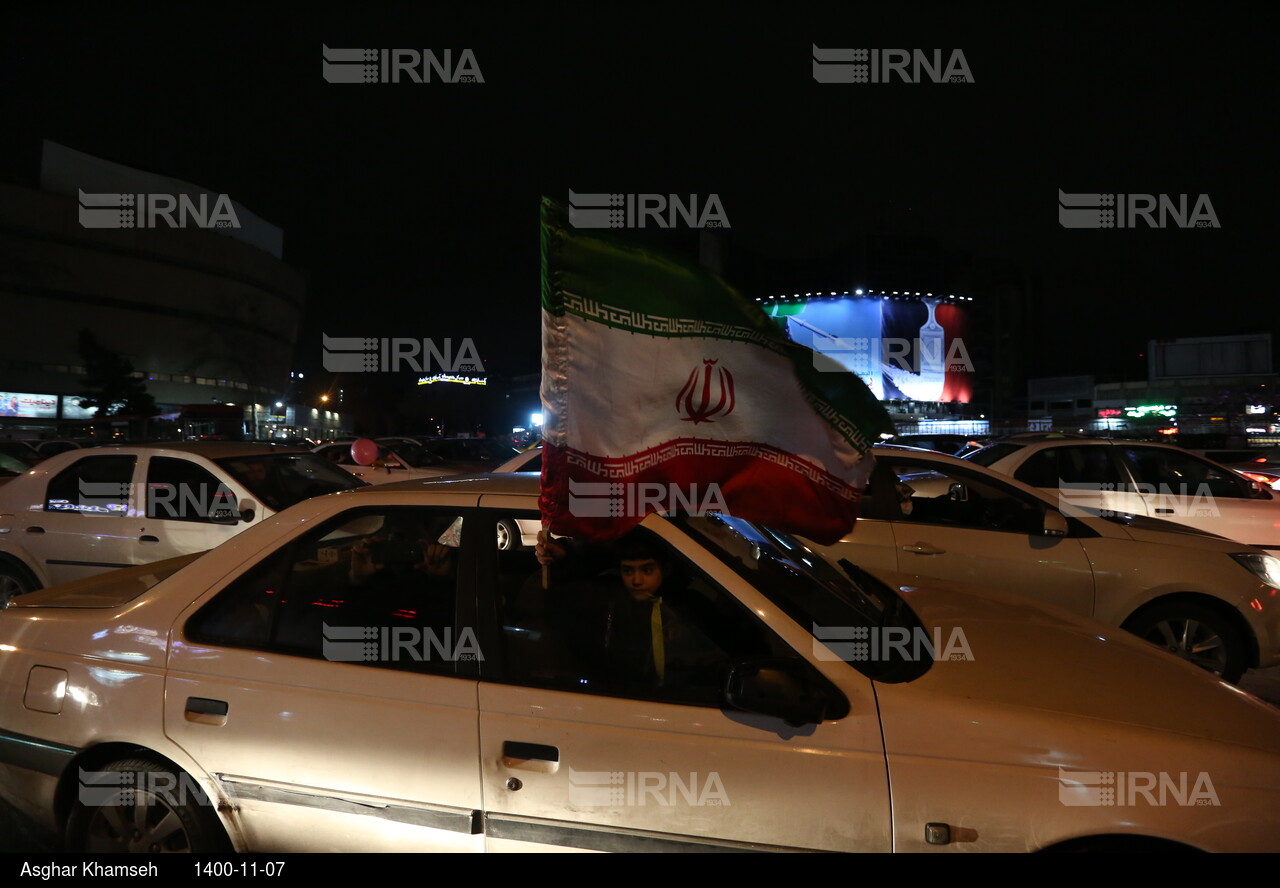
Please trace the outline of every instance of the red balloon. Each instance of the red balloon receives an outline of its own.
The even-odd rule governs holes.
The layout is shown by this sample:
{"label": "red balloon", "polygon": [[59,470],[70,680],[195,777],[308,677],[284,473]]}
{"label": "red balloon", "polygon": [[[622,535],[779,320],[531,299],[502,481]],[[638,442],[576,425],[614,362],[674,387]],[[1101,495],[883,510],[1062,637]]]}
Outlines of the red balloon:
{"label": "red balloon", "polygon": [[372,465],[379,457],[379,447],[372,439],[360,438],[351,444],[351,457],[358,464],[364,466]]}

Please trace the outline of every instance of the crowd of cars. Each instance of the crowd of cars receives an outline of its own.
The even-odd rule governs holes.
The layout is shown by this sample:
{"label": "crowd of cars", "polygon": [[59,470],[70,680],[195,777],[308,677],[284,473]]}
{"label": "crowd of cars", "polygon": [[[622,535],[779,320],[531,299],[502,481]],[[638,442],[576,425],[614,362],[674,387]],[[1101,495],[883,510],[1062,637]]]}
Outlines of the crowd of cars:
{"label": "crowd of cars", "polygon": [[675,566],[690,606],[679,614],[712,655],[701,671],[655,687],[618,683],[600,664],[609,624],[597,603],[607,577],[550,580],[534,556],[540,450],[382,439],[308,451],[241,444],[121,447],[67,452],[34,464],[0,492],[0,796],[83,851],[362,850],[1274,850],[1280,847],[1280,711],[1228,686],[1247,668],[1280,663],[1280,567],[1259,511],[1274,500],[1262,486],[1203,458],[1157,444],[1021,437],[956,457],[910,447],[880,446],[856,527],[844,541],[826,548],[725,515],[649,515],[640,532]]}

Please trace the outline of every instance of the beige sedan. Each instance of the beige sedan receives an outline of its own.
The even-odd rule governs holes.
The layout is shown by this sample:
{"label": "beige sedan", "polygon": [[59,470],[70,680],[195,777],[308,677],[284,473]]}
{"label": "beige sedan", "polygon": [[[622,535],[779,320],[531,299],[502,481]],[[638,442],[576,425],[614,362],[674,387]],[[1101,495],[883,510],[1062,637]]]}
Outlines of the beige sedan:
{"label": "beige sedan", "polygon": [[195,559],[136,568],[22,596],[0,615],[0,796],[86,851],[265,851],[779,850],[944,852],[1062,850],[1272,850],[1280,845],[1280,712],[1106,624],[1002,595],[830,563],[804,543],[728,516],[647,517],[635,539],[661,568],[660,600],[637,609],[616,574],[621,556],[590,546],[554,567],[545,588],[533,552],[493,546],[498,522],[536,519],[537,480],[527,475],[379,485],[302,502]]}

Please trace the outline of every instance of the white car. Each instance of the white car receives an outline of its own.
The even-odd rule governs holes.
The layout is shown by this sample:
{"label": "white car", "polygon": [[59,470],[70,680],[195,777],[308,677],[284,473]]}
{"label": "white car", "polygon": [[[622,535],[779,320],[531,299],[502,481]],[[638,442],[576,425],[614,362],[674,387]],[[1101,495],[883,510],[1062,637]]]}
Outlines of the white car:
{"label": "white car", "polygon": [[964,457],[968,460],[1046,491],[1064,503],[1100,514],[1128,514],[1172,521],[1265,549],[1280,549],[1280,496],[1218,463],[1170,445],[1104,439],[1042,438],[1028,436],[999,441]]}
{"label": "white car", "polygon": [[1280,559],[1261,550],[1172,523],[1129,515],[1100,516],[962,459],[903,448],[879,447],[873,449],[876,464],[853,532],[830,552],[868,567],[881,567],[919,576],[1014,592],[1122,627],[1233,682],[1248,668],[1280,664]]}
{"label": "white car", "polygon": [[1004,595],[925,585],[896,573],[836,567],[799,541],[726,516],[647,518],[631,541],[662,563],[662,601],[642,603],[644,640],[661,629],[663,644],[643,643],[653,669],[642,678],[612,669],[617,608],[637,606],[615,577],[593,573],[589,546],[574,571],[559,561],[545,589],[531,550],[499,551],[491,542],[498,521],[536,517],[537,480],[513,475],[385,485],[309,500],[194,560],[136,568],[17,598],[0,618],[0,797],[86,851],[257,851],[790,850],[939,852],[1077,850],[1268,851],[1280,847],[1280,712],[1172,656],[1099,622]]}
{"label": "white car", "polygon": [[0,602],[33,590],[119,568],[207,550],[304,498],[364,486],[360,481],[307,452],[261,444],[221,442],[176,443],[77,449],[49,457],[0,487]]}

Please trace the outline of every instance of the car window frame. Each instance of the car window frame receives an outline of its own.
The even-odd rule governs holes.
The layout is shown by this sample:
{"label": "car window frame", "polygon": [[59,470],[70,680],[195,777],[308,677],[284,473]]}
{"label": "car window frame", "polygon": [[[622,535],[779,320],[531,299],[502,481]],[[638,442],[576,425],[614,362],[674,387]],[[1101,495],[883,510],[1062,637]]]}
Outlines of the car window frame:
{"label": "car window frame", "polygon": [[[478,634],[481,650],[496,652],[481,664],[480,680],[488,683],[614,701],[636,700],[666,705],[687,706],[700,709],[727,710],[722,698],[717,706],[706,702],[675,699],[668,695],[616,689],[553,687],[544,683],[524,681],[514,674],[508,661],[503,637],[505,621],[498,599],[499,586],[495,575],[499,557],[484,557],[477,564],[477,591],[481,597],[478,606],[483,631]],[[668,551],[690,583],[697,579],[711,586],[769,638],[771,647],[788,651],[787,658],[804,663],[818,682],[828,682],[803,653],[795,648],[784,635],[748,607],[735,592],[716,579],[713,573],[693,561],[684,550],[651,528],[646,529]],[[529,509],[508,508],[491,505],[481,507],[480,512],[489,512],[487,525],[482,518],[471,540],[487,540],[495,534],[498,521],[508,519],[537,519],[538,511]],[[491,546],[488,551],[496,555],[497,549]],[[744,659],[730,657],[728,662]]]}
{"label": "car window frame", "polygon": [[[191,624],[225,592],[285,550],[292,552],[310,535],[358,519],[361,514],[384,514],[391,511],[429,510],[459,514],[463,519],[463,538],[458,550],[457,581],[455,588],[454,627],[458,629],[469,625],[475,627],[482,658],[487,650],[476,608],[477,595],[476,540],[481,532],[470,532],[468,521],[477,511],[474,497],[466,497],[466,504],[439,500],[424,504],[383,502],[366,504],[353,504],[346,508],[299,524],[287,535],[280,537],[210,585],[178,615],[175,627],[186,642],[218,649],[223,648],[341,666],[359,666],[365,664],[333,661],[265,646],[202,640],[191,631]],[[477,679],[484,660],[453,660],[453,670],[436,672],[424,670],[393,669],[402,675]],[[371,670],[394,667],[370,666]]]}

